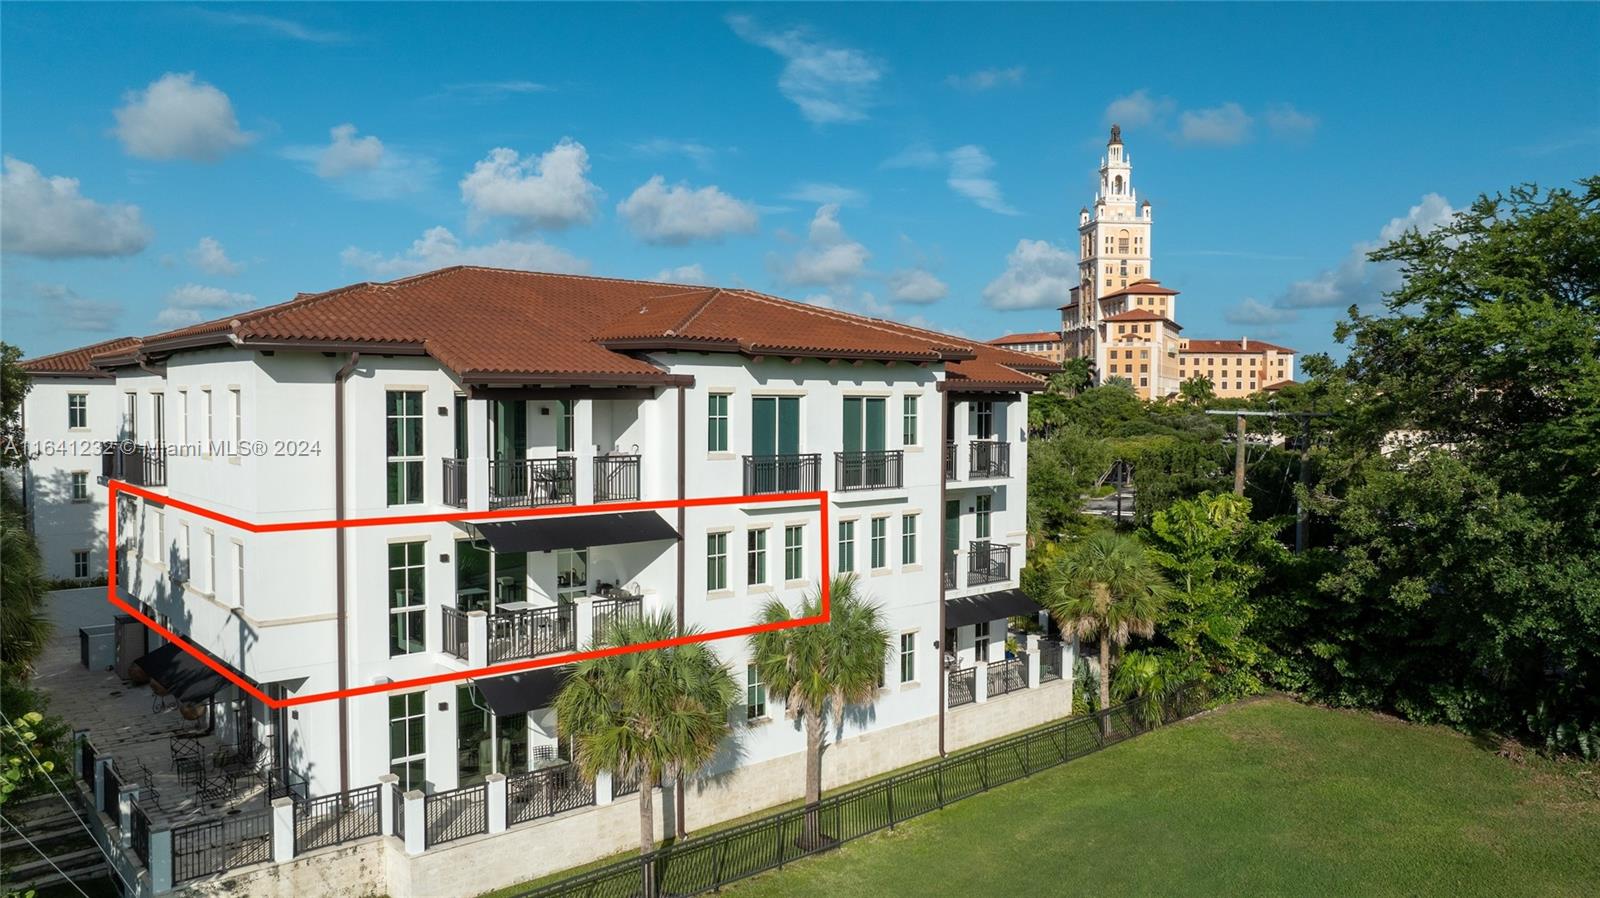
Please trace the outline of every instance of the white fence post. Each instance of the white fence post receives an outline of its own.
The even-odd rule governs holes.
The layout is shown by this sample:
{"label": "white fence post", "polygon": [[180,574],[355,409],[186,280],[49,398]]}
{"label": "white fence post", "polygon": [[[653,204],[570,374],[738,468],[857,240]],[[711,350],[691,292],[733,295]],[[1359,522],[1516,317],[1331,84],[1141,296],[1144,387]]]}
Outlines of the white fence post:
{"label": "white fence post", "polygon": [[1067,706],[1069,710],[1074,707],[1076,684],[1075,679],[1076,635],[1063,640],[1060,648],[1062,677],[1068,684]]}
{"label": "white fence post", "polygon": [[83,758],[82,744],[89,739],[89,730],[75,730],[72,734],[72,765],[75,776],[80,780],[84,779]]}
{"label": "white fence post", "polygon": [[1041,683],[1041,642],[1038,634],[1028,634],[1025,639],[1026,665],[1026,684],[1029,689],[1037,688]]}
{"label": "white fence post", "polygon": [[419,855],[426,850],[426,830],[425,797],[421,791],[411,790],[405,794],[404,812],[405,816],[405,850],[408,855]]}
{"label": "white fence post", "polygon": [[614,800],[614,791],[613,776],[611,772],[602,770],[596,776],[594,789],[596,806],[611,804]]}
{"label": "white fence post", "polygon": [[100,813],[104,806],[104,797],[107,787],[106,770],[112,766],[112,758],[109,754],[95,757],[95,770],[93,796],[94,802],[94,813]]}
{"label": "white fence post", "polygon": [[480,669],[488,666],[488,617],[486,612],[481,610],[467,611],[468,651],[467,664],[470,669]]}
{"label": "white fence post", "polygon": [[393,774],[384,774],[378,778],[380,802],[380,835],[391,836],[396,833],[395,808],[394,796],[398,788],[399,777]]}
{"label": "white fence post", "polygon": [[116,820],[120,833],[120,844],[125,848],[131,847],[132,841],[132,819],[133,805],[139,794],[139,787],[125,785],[119,790],[118,799],[118,815]]}
{"label": "white fence post", "polygon": [[507,827],[507,777],[500,773],[488,774],[486,780],[487,832],[491,834],[504,832]]}
{"label": "white fence post", "polygon": [[294,858],[296,837],[295,800],[289,797],[282,797],[272,801],[271,806],[273,829],[272,858],[275,863],[282,864],[290,861]]}
{"label": "white fence post", "polygon": [[164,827],[159,829],[152,829],[150,836],[148,867],[151,894],[157,895],[171,892],[173,885],[173,859],[172,830]]}
{"label": "white fence post", "polygon": [[979,703],[985,703],[988,699],[988,678],[987,673],[989,664],[985,661],[975,661],[974,666],[974,702]]}
{"label": "white fence post", "polygon": [[593,596],[583,596],[572,605],[572,613],[576,615],[575,626],[575,633],[576,645],[581,649],[590,646],[594,640],[593,627],[593,603],[595,599]]}

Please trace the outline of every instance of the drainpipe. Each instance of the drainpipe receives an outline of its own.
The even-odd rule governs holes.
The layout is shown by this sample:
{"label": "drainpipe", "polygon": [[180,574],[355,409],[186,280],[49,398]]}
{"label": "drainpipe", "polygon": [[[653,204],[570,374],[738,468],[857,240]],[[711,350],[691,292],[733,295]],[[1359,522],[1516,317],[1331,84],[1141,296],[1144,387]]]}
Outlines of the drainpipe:
{"label": "drainpipe", "polygon": [[[677,433],[676,437],[677,497],[680,501],[686,498],[686,387],[680,383],[677,387]],[[678,635],[682,635],[685,629],[685,575],[686,567],[684,530],[686,525],[686,508],[680,503],[676,509],[677,527],[679,538],[677,557],[676,585],[677,589],[676,611]],[[676,818],[675,835],[681,839],[686,835],[685,793],[684,779],[682,775],[677,778],[675,808]]]}
{"label": "drainpipe", "polygon": [[[360,360],[360,353],[352,351],[348,360],[334,375],[334,408],[335,520],[343,520],[345,516],[345,496],[344,383]],[[347,639],[346,550],[345,528],[334,528],[336,556],[336,655],[338,688],[342,694],[348,687]],[[339,732],[339,772],[341,793],[350,790],[349,728],[349,714],[348,699],[342,695],[338,700]]]}
{"label": "drainpipe", "polygon": [[[948,566],[950,562],[949,554],[944,545],[947,508],[947,479],[946,464],[943,454],[948,451],[948,421],[950,400],[946,398],[938,410],[940,426],[938,447],[939,451],[939,500],[937,517],[939,529],[939,578],[937,583],[939,611],[938,646],[937,660],[939,669],[938,708],[938,750],[940,757],[946,756],[946,696],[948,672],[945,662],[946,653],[953,649],[944,643],[947,637],[945,597],[945,586]],[[934,394],[943,397],[943,393]]]}

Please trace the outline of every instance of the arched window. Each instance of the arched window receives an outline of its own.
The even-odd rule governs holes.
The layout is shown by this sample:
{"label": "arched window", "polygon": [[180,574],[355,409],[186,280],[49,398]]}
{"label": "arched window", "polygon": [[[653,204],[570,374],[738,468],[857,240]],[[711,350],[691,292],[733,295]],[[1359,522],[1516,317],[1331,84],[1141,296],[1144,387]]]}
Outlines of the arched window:
{"label": "arched window", "polygon": [[1120,196],[1123,192],[1123,178],[1119,175],[1115,177],[1113,184],[1113,193]]}

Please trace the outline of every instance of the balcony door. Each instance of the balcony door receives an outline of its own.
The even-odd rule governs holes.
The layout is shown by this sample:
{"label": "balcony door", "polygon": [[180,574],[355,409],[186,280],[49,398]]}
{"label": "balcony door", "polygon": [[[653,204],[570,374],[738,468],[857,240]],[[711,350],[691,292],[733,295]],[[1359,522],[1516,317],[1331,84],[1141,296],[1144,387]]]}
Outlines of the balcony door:
{"label": "balcony door", "polygon": [[946,566],[946,580],[949,584],[956,573],[956,562],[960,539],[960,500],[947,500],[944,514],[943,547]]}
{"label": "balcony door", "polygon": [[845,397],[843,401],[843,451],[845,455],[844,475],[847,482],[841,485],[846,488],[886,483],[885,461],[882,454],[886,448],[886,402],[884,398],[860,397]]}
{"label": "balcony door", "polygon": [[752,398],[752,455],[757,460],[756,479],[756,490],[760,492],[793,491],[799,488],[801,474],[798,462],[794,458],[800,451],[799,397],[760,397]]}
{"label": "balcony door", "polygon": [[518,463],[527,457],[528,444],[527,423],[527,402],[520,400],[493,400],[489,402],[491,461],[491,481],[494,491],[493,495],[502,497],[527,495],[528,490],[528,470],[526,465]]}

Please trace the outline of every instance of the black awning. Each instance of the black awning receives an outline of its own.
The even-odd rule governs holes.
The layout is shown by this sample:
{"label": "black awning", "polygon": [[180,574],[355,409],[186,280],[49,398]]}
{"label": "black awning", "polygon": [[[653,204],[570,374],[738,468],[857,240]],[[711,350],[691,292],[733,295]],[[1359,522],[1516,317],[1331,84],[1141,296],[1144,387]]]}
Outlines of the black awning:
{"label": "black awning", "polygon": [[212,696],[227,684],[227,680],[175,643],[168,643],[133,661],[153,681],[159,684],[180,701],[191,704]]}
{"label": "black awning", "polygon": [[512,715],[548,707],[553,704],[556,695],[572,667],[568,665],[538,668],[498,677],[480,678],[471,680],[495,715]]}
{"label": "black awning", "polygon": [[654,511],[577,515],[563,515],[503,522],[485,522],[476,524],[477,529],[496,552],[534,552],[674,539],[678,537],[676,530]]}
{"label": "black awning", "polygon": [[1035,614],[1041,610],[1041,605],[1018,589],[1009,589],[977,595],[945,600],[945,627],[952,628],[1017,616]]}

